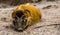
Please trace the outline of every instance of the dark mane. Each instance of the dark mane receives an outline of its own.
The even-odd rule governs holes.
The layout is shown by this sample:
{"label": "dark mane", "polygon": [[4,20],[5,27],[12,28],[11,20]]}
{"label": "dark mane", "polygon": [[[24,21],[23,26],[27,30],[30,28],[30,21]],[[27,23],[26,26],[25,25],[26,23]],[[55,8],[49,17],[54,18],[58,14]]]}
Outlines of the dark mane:
{"label": "dark mane", "polygon": [[16,11],[16,16],[20,18],[21,17],[24,15],[22,11],[23,10],[20,10]]}

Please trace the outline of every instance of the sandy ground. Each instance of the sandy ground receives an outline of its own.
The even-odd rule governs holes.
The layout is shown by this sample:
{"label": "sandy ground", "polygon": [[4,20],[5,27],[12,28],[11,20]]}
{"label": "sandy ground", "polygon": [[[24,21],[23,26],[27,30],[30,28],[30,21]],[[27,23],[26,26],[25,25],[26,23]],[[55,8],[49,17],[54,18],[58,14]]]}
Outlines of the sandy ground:
{"label": "sandy ground", "polygon": [[[28,28],[28,29],[22,32],[13,31],[15,30],[12,28],[10,28],[11,23],[12,25],[11,15],[13,11],[16,7],[12,7],[4,8],[0,7],[0,35],[60,35],[60,3],[54,2],[46,2],[42,3],[41,4],[39,3],[33,3],[30,5],[36,5],[36,7],[40,9],[42,12],[42,16],[43,14],[42,19],[39,23],[35,24],[37,25],[33,25],[29,27]],[[1,6],[1,5],[0,4],[0,6]]]}

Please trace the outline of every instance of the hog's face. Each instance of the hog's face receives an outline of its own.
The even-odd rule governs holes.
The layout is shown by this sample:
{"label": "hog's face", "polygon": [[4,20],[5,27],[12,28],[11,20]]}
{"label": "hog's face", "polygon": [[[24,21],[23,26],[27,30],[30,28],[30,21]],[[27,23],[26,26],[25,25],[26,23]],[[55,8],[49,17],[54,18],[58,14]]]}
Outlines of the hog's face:
{"label": "hog's face", "polygon": [[16,15],[14,21],[13,19],[13,23],[15,30],[22,31],[27,27],[26,22],[27,24],[27,19],[23,13],[22,10],[18,10],[20,11],[16,11]]}

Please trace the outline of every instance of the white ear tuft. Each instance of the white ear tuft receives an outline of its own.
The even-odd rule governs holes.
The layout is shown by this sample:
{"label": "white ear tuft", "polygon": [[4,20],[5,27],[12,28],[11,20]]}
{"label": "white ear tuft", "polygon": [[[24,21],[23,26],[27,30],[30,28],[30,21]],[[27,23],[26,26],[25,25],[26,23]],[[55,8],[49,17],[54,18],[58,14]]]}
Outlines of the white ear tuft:
{"label": "white ear tuft", "polygon": [[25,5],[30,5],[30,3],[28,3]]}

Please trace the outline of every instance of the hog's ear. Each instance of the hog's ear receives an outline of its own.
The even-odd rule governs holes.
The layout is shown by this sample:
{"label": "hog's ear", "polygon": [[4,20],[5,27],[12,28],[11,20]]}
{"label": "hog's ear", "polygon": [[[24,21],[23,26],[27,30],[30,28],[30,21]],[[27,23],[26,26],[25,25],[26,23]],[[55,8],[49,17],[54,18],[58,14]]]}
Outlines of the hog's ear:
{"label": "hog's ear", "polygon": [[30,5],[30,3],[28,3],[25,5]]}

